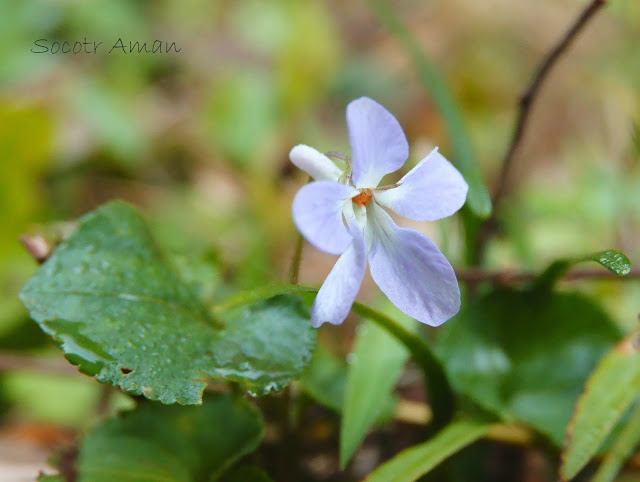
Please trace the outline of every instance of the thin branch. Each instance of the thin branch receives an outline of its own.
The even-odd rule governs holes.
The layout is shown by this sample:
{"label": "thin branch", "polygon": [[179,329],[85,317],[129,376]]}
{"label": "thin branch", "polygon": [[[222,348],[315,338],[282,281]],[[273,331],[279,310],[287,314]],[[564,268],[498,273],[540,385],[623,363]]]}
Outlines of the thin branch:
{"label": "thin branch", "polygon": [[[509,269],[492,271],[477,268],[457,269],[456,274],[459,281],[469,284],[475,284],[485,282],[501,285],[508,285],[532,281],[538,277],[539,273],[532,271],[518,271]],[[626,276],[617,276],[607,270],[606,269],[589,269],[573,270],[567,273],[562,279],[562,281],[599,280],[620,280],[627,279],[640,280],[640,269],[634,267]]]}
{"label": "thin branch", "polygon": [[519,112],[509,147],[502,161],[502,169],[499,176],[497,186],[493,196],[494,209],[498,206],[505,194],[507,188],[509,175],[513,164],[514,156],[520,145],[531,112],[531,108],[539,92],[541,86],[552,68],[587,23],[596,13],[602,7],[606,4],[607,0],[593,0],[576,19],[570,28],[556,45],[547,55],[539,66],[532,79],[522,94],[519,101]]}
{"label": "thin branch", "polygon": [[543,83],[552,68],[589,21],[607,2],[607,0],[592,0],[575,20],[566,32],[545,57],[536,70],[530,82],[521,95],[518,104],[519,110],[509,146],[503,159],[496,187],[492,197],[493,209],[492,215],[483,225],[479,231],[475,252],[474,260],[475,264],[479,264],[482,258],[486,244],[496,231],[496,217],[502,202],[507,192],[509,179],[515,156],[519,148],[530,117],[531,109],[537,97]]}

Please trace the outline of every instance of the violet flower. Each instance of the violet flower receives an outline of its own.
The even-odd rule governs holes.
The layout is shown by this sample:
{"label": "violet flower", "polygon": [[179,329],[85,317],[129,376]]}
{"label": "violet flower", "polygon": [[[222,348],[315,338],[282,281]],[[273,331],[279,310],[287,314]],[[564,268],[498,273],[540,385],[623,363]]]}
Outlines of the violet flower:
{"label": "violet flower", "polygon": [[431,326],[438,326],[456,314],[460,307],[460,292],[453,268],[430,238],[416,230],[397,227],[383,206],[415,221],[432,221],[452,215],[465,203],[468,186],[459,171],[435,149],[394,185],[377,187],[383,176],[399,169],[408,157],[408,143],[400,125],[393,115],[372,99],[363,96],[349,103],[345,112],[353,158],[343,171],[325,155],[306,145],[295,146],[290,153],[290,161],[316,179],[300,189],[293,202],[293,219],[299,231],[310,244],[329,254],[341,255],[319,291],[312,307],[312,325],[318,327],[325,322],[341,324],[347,316],[359,290],[368,262],[373,279],[394,305],[407,315]]}

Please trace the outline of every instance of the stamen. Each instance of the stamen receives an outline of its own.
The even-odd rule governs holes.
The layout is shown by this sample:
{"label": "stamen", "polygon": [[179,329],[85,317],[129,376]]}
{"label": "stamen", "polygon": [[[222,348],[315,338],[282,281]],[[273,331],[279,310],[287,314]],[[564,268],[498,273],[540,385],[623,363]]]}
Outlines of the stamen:
{"label": "stamen", "polygon": [[373,196],[372,195],[369,189],[364,189],[357,195],[352,198],[352,201],[357,204],[361,206],[365,206],[369,203]]}
{"label": "stamen", "polygon": [[349,161],[349,156],[346,154],[336,151],[330,151],[325,153],[326,156],[333,160],[337,160],[336,159],[347,162]]}

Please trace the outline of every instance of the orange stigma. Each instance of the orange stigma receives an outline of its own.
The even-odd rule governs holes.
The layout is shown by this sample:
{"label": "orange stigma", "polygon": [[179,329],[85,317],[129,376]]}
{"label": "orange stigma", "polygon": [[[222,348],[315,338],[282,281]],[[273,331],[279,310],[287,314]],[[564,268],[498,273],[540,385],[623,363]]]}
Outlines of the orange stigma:
{"label": "orange stigma", "polygon": [[365,206],[369,203],[373,196],[372,195],[368,189],[362,191],[357,195],[352,198],[352,201],[357,204],[361,206]]}

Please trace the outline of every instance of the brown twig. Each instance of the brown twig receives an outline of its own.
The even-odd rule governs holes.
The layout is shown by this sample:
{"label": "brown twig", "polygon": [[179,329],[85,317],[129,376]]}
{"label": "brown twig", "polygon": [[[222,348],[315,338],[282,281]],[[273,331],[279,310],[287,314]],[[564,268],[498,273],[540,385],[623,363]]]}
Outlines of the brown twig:
{"label": "brown twig", "polygon": [[481,264],[486,244],[495,233],[497,229],[497,214],[508,189],[508,183],[512,169],[514,159],[522,140],[530,115],[532,106],[544,81],[551,69],[597,11],[606,4],[608,0],[592,0],[575,20],[563,36],[544,58],[536,70],[530,82],[520,96],[518,106],[519,110],[509,146],[502,161],[501,168],[492,198],[493,208],[492,214],[484,223],[478,231],[477,240],[472,258],[473,264]]}
{"label": "brown twig", "polygon": [[[459,281],[468,284],[476,284],[484,282],[501,285],[507,285],[525,282],[532,281],[538,277],[539,273],[532,271],[519,271],[508,269],[491,271],[478,268],[456,269],[456,275]],[[636,268],[632,268],[628,274],[622,277],[617,276],[607,270],[606,269],[589,269],[573,270],[567,273],[561,281],[602,280],[640,279],[640,269]]]}

